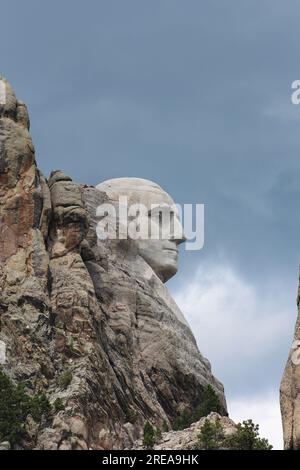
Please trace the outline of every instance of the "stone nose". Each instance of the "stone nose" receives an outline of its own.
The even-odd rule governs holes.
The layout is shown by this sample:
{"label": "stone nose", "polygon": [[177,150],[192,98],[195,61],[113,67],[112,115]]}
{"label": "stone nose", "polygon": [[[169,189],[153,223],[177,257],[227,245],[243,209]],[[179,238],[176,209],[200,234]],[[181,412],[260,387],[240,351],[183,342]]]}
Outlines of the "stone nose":
{"label": "stone nose", "polygon": [[170,239],[170,240],[175,242],[178,245],[185,242],[186,240],[186,236],[185,236],[183,227],[180,220],[176,217],[175,216]]}

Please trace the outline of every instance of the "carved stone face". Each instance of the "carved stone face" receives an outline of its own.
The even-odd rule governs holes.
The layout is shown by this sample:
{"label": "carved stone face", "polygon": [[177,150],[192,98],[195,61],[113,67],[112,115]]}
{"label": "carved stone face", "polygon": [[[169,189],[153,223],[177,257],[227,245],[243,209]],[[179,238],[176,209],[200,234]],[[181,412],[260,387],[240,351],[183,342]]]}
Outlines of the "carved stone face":
{"label": "carved stone face", "polygon": [[106,193],[110,201],[117,205],[119,196],[126,196],[128,200],[128,206],[135,204],[143,204],[148,210],[147,214],[141,215],[140,220],[144,217],[151,218],[152,227],[159,235],[157,239],[149,238],[136,240],[139,255],[144,259],[162,281],[165,282],[177,273],[178,267],[178,245],[185,240],[177,209],[172,198],[155,183],[147,180],[135,178],[115,178],[117,179],[108,180],[98,185],[97,189]]}

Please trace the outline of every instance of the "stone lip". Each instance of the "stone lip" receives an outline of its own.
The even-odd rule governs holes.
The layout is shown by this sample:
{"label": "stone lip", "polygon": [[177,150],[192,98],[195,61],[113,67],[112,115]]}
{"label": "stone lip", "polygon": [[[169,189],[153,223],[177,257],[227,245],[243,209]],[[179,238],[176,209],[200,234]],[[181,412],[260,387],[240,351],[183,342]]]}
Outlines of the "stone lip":
{"label": "stone lip", "polygon": [[[167,290],[160,280],[138,260],[134,245],[118,243],[111,245],[98,243],[95,229],[94,204],[106,198],[104,194],[92,187],[78,184],[60,170],[52,172],[48,182],[37,167],[34,148],[29,131],[29,120],[26,106],[18,100],[8,82],[2,79],[5,86],[5,103],[0,106],[0,306],[1,325],[0,338],[6,348],[6,363],[0,367],[16,383],[23,383],[28,394],[45,394],[52,406],[52,413],[38,425],[29,415],[26,424],[27,437],[19,447],[27,449],[117,449],[129,447],[142,435],[145,421],[149,420],[161,428],[164,421],[171,427],[178,414],[185,410],[192,412],[201,402],[204,387],[210,383],[220,398],[223,415],[227,414],[223,385],[213,376],[209,362],[200,354],[190,328],[182,319]],[[61,409],[55,409],[58,400]]]}

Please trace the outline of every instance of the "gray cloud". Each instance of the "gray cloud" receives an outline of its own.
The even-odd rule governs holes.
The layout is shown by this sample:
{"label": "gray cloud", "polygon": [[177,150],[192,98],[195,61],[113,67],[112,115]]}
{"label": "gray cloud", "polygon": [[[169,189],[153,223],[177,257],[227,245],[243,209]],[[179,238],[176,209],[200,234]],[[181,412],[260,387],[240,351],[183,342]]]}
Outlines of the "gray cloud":
{"label": "gray cloud", "polygon": [[[77,0],[44,2],[37,0],[2,0],[1,5],[1,71],[13,84],[20,98],[28,103],[31,115],[33,136],[41,169],[47,174],[53,169],[61,168],[79,181],[93,184],[115,176],[139,176],[155,180],[168,190],[177,202],[200,202],[206,204],[205,247],[200,253],[182,252],[181,271],[169,286],[176,291],[199,265],[217,265],[221,258],[251,283],[256,293],[267,283],[274,288],[274,300],[284,291],[286,296],[280,297],[288,332],[284,337],[276,336],[270,355],[264,356],[265,365],[257,358],[249,366],[249,375],[242,376],[235,370],[227,371],[227,363],[222,364],[227,389],[232,390],[240,385],[258,392],[265,387],[276,386],[287,346],[287,338],[292,330],[296,309],[294,305],[299,263],[299,219],[300,141],[299,134],[300,108],[293,106],[290,99],[292,81],[299,79],[298,50],[300,4],[295,0],[197,1],[163,0],[156,2],[136,0],[90,1],[85,4]],[[266,308],[272,330],[272,311]]]}

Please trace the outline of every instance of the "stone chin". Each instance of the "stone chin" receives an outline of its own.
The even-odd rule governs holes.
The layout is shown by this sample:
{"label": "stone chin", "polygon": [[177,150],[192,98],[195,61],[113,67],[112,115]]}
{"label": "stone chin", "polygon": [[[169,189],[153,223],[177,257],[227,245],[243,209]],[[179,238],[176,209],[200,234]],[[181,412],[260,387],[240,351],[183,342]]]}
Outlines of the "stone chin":
{"label": "stone chin", "polygon": [[138,243],[138,252],[139,254],[153,270],[158,277],[164,282],[168,280],[176,274],[178,270],[178,249],[176,241],[152,240],[139,240]]}

